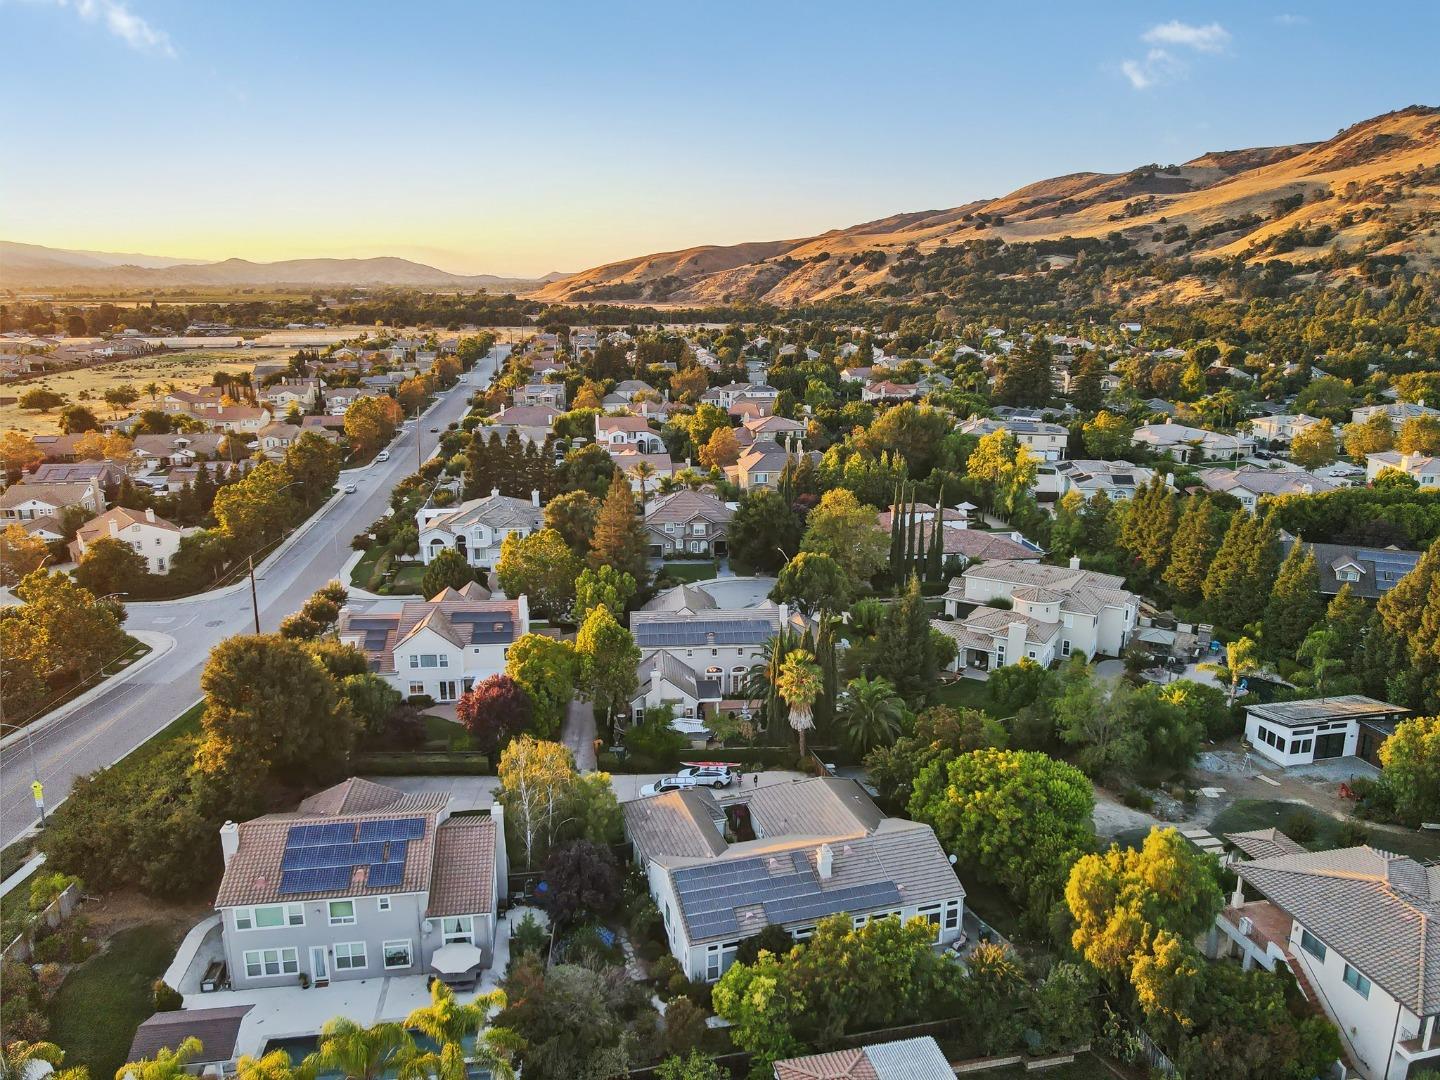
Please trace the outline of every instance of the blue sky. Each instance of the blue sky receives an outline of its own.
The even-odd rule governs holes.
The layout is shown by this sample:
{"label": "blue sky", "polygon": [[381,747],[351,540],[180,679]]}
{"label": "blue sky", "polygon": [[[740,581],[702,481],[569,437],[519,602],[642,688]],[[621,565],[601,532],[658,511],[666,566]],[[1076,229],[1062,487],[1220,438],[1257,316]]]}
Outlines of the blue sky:
{"label": "blue sky", "polygon": [[1177,162],[1211,150],[1326,138],[1350,123],[1411,103],[1440,104],[1440,4],[1076,4],[695,2],[645,3],[321,3],[316,0],[0,0],[0,37],[8,42],[0,190],[0,238],[36,243],[203,258],[404,255],[457,271],[531,274],[698,244],[807,235],[900,211],[948,207],[1061,173]]}

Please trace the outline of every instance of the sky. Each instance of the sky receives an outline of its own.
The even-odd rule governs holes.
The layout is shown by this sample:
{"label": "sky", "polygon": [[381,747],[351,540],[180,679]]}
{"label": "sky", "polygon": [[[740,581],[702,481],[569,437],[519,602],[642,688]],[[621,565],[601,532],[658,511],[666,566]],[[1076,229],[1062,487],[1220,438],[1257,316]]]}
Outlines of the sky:
{"label": "sky", "polygon": [[1440,3],[1147,3],[815,2],[566,2],[237,0],[0,0],[0,39],[8,42],[0,142],[0,239],[47,245],[200,259],[403,256],[456,272],[534,275],[692,245],[801,237],[904,211],[946,208],[1062,173],[1180,162],[1212,150],[1325,139],[1351,123],[1413,103],[1440,105]]}

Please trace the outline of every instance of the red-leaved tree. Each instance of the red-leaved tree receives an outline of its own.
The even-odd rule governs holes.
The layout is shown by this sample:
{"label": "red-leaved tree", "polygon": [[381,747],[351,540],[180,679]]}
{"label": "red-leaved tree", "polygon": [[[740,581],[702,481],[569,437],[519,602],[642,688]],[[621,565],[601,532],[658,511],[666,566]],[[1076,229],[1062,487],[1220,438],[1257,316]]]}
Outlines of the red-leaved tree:
{"label": "red-leaved tree", "polygon": [[526,691],[508,675],[500,674],[489,677],[478,683],[458,700],[456,706],[457,718],[464,724],[477,748],[486,753],[494,761],[510,740],[531,729],[532,704]]}

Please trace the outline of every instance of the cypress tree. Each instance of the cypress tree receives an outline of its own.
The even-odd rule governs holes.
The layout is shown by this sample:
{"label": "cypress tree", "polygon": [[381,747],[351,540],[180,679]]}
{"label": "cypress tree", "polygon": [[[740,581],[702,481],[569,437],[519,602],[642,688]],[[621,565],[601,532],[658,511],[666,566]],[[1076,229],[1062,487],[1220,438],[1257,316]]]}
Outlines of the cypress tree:
{"label": "cypress tree", "polygon": [[1205,578],[1219,543],[1216,516],[1209,499],[1197,496],[1187,499],[1172,540],[1169,563],[1161,578],[1182,602],[1193,604],[1201,598]]}
{"label": "cypress tree", "polygon": [[1272,652],[1282,655],[1292,655],[1321,616],[1322,607],[1319,589],[1320,581],[1312,548],[1297,540],[1292,545],[1277,575],[1265,612],[1264,643]]}
{"label": "cypress tree", "polygon": [[940,582],[943,571],[943,540],[945,507],[944,502],[944,486],[942,481],[938,494],[936,506],[936,518],[933,522],[926,569],[926,580],[933,582]]}
{"label": "cypress tree", "polygon": [[898,482],[894,485],[891,505],[890,552],[890,560],[891,576],[897,585],[901,579],[902,571],[901,563],[903,552],[901,538],[901,529],[903,518],[903,509],[901,503],[901,489]]}

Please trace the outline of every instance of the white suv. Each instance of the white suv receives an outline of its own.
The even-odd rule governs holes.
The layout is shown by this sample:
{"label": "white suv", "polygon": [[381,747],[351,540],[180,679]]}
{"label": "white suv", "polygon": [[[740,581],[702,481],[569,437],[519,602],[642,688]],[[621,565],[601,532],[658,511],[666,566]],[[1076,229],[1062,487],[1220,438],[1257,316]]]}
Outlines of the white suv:
{"label": "white suv", "polygon": [[639,791],[640,797],[648,797],[671,791],[691,789],[702,785],[702,781],[697,778],[689,776],[667,776],[653,783],[642,786]]}
{"label": "white suv", "polygon": [[684,767],[676,771],[677,778],[693,779],[701,784],[713,787],[726,787],[732,782],[734,775],[728,767],[723,765],[697,765]]}

